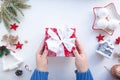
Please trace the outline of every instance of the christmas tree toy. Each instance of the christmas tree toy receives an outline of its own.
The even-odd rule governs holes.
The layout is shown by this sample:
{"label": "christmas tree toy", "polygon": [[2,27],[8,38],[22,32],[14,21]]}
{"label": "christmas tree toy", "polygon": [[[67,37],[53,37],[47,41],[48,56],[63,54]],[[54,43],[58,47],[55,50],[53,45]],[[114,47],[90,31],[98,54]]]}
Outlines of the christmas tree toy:
{"label": "christmas tree toy", "polygon": [[23,59],[19,57],[16,53],[17,52],[12,51],[8,49],[4,46],[0,46],[0,57],[2,58],[3,64],[3,69],[4,71],[11,70],[12,70],[19,67],[19,66],[23,61]]}

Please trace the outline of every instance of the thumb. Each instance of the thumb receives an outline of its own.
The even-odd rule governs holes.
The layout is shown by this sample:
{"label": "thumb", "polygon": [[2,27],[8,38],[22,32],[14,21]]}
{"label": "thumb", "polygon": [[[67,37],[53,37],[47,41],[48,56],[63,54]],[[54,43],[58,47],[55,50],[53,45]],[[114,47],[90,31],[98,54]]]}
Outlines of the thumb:
{"label": "thumb", "polygon": [[74,52],[75,57],[79,56],[79,53],[76,48],[73,50],[73,54]]}
{"label": "thumb", "polygon": [[48,53],[48,49],[45,48],[43,54],[42,55],[43,57],[47,57]]}

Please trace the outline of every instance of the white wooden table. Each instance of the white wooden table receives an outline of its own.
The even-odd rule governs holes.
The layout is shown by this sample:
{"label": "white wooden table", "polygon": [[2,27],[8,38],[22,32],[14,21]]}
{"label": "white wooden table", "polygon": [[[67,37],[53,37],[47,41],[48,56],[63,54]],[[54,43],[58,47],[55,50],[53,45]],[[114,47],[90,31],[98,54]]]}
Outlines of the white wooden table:
{"label": "white wooden table", "polygon": [[[31,73],[26,71],[24,68],[24,65],[27,64],[31,67],[30,68],[34,70],[35,66],[36,68],[35,61],[35,55],[37,48],[38,50],[39,45],[44,37],[44,28],[47,27],[56,27],[62,25],[67,25],[71,27],[76,27],[77,31],[77,37],[78,37],[85,48],[86,49],[89,65],[89,67],[93,75],[94,79],[95,80],[113,80],[113,79],[109,73],[104,67],[105,66],[107,66],[109,69],[113,64],[117,63],[115,59],[113,60],[106,59],[95,53],[96,48],[98,41],[97,43],[96,37],[100,32],[92,30],[92,26],[94,18],[93,13],[93,7],[98,6],[104,6],[111,2],[114,2],[116,7],[117,7],[118,12],[120,12],[120,0],[31,0],[27,3],[31,4],[32,8],[24,11],[25,16],[21,22],[17,31],[16,32],[12,32],[12,34],[18,34],[20,41],[23,42],[26,40],[28,40],[28,44],[24,44],[23,49],[21,50],[16,51],[23,56],[24,60],[24,64],[21,66],[24,71],[24,74],[22,78],[21,76],[21,80],[29,80]],[[53,57],[49,58],[49,80],[75,80],[75,72],[74,74],[75,67],[74,62],[74,58],[56,58]],[[3,72],[2,69],[2,62],[0,58],[0,80],[17,80],[17,77],[15,77],[14,72],[14,71],[7,72]],[[0,39],[3,37],[1,36],[7,33],[7,32],[4,27],[3,24],[0,24]],[[120,36],[120,34],[118,31],[110,38],[113,40],[119,36]],[[120,48],[120,46],[116,46],[116,48]],[[1,41],[0,44],[2,44]]]}

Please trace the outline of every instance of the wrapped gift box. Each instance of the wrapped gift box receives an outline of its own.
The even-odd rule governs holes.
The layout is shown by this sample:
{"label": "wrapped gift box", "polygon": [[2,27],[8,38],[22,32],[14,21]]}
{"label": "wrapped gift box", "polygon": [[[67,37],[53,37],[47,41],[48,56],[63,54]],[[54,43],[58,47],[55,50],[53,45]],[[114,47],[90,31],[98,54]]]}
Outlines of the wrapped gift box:
{"label": "wrapped gift box", "polygon": [[74,56],[73,51],[73,50],[75,47],[75,40],[76,36],[75,32],[76,34],[76,29],[74,28],[46,28],[45,45],[46,47],[49,51],[48,56],[66,56],[67,57]]}

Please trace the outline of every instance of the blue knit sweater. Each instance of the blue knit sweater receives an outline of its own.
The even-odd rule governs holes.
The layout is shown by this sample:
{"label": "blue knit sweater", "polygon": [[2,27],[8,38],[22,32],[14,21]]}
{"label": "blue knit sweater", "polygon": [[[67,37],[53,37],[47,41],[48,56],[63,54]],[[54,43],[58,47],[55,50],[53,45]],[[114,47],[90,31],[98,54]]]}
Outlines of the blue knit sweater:
{"label": "blue knit sweater", "polygon": [[[35,69],[32,75],[30,80],[48,80],[48,72],[43,72],[36,69]],[[87,71],[83,73],[77,72],[77,70],[75,71],[76,75],[76,80],[93,80],[93,78],[91,74],[90,70]]]}

